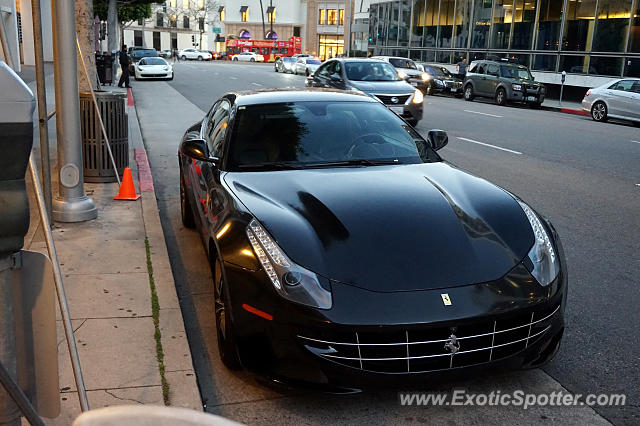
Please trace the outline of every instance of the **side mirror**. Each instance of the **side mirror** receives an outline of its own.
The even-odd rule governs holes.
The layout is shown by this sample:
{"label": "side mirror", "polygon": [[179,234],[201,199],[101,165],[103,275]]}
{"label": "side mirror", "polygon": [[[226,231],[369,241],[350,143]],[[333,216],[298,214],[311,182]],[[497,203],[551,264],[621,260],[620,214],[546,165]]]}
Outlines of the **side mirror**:
{"label": "side mirror", "polygon": [[427,140],[431,146],[435,151],[439,150],[448,144],[448,136],[445,131],[441,130],[434,129],[429,131],[427,136]]}
{"label": "side mirror", "polygon": [[336,73],[335,73],[330,76],[331,80],[336,81],[341,81],[342,79],[340,75]]}
{"label": "side mirror", "polygon": [[197,138],[192,139],[185,139],[181,144],[180,151],[185,155],[196,160],[212,163],[219,161],[219,159],[215,157],[211,157],[206,143],[203,139]]}

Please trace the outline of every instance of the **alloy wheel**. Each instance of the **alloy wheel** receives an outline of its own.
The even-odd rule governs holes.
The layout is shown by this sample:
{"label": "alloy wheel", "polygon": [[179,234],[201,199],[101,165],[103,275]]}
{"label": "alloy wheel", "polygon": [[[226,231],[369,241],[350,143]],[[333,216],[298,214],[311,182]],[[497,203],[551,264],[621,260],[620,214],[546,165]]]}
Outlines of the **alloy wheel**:
{"label": "alloy wheel", "polygon": [[593,106],[591,111],[592,119],[599,122],[606,121],[607,114],[607,110],[606,105],[602,102],[596,102]]}
{"label": "alloy wheel", "polygon": [[464,95],[464,99],[467,101],[469,101],[473,100],[473,90],[470,84],[465,87]]}

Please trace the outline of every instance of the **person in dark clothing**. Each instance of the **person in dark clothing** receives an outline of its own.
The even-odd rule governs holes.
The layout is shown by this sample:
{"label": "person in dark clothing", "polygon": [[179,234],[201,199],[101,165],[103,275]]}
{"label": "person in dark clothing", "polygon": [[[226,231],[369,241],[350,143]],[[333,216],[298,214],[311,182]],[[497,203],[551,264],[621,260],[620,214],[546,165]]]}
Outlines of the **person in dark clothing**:
{"label": "person in dark clothing", "polygon": [[123,83],[126,88],[130,88],[129,71],[130,58],[127,53],[127,46],[123,45],[120,51],[119,56],[119,61],[121,68],[122,73],[117,87],[122,87]]}

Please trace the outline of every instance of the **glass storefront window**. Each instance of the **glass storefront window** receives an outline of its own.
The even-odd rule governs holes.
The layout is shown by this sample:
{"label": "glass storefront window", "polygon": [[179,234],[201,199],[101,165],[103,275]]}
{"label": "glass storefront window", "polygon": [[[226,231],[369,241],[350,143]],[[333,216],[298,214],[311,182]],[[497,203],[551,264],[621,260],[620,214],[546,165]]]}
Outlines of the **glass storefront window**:
{"label": "glass storefront window", "polygon": [[562,50],[571,51],[591,51],[591,44],[594,28],[595,7],[597,0],[584,0],[582,1],[572,1],[568,2],[567,20],[565,25],[562,43]]}
{"label": "glass storefront window", "polygon": [[409,42],[409,36],[411,21],[411,0],[403,0],[400,2],[399,23],[399,35],[398,42],[400,46],[407,46]]}
{"label": "glass storefront window", "polygon": [[497,49],[507,49],[509,44],[510,28],[513,16],[512,11],[513,4],[511,0],[495,0],[494,4],[493,21],[493,33],[490,48]]}
{"label": "glass storefront window", "polygon": [[438,47],[452,47],[453,26],[454,20],[454,12],[455,0],[441,0],[440,5],[439,34]]}
{"label": "glass storefront window", "polygon": [[629,77],[636,77],[640,78],[640,59],[636,58],[626,58],[625,68],[624,72],[624,76]]}
{"label": "glass storefront window", "polygon": [[557,62],[557,55],[534,55],[532,65],[532,70],[545,71],[555,71]]}
{"label": "glass storefront window", "polygon": [[536,47],[537,50],[557,50],[559,42],[559,38],[562,16],[562,12],[563,2],[556,0],[541,0],[540,5],[537,36]]}
{"label": "glass storefront window", "polygon": [[620,76],[622,70],[623,58],[609,57],[598,57],[592,56],[590,60],[589,74],[605,75],[610,76]]}
{"label": "glass storefront window", "polygon": [[622,52],[626,49],[625,45],[629,23],[631,4],[631,0],[618,0],[602,1],[598,2],[598,9],[596,25],[592,51]]}
{"label": "glass storefront window", "polygon": [[319,17],[318,24],[321,25],[325,25],[326,21],[325,14],[326,16],[326,11],[325,9],[321,9],[317,12],[319,12]]}
{"label": "glass storefront window", "polygon": [[471,45],[472,48],[486,48],[491,26],[492,6],[492,0],[474,0],[474,8],[473,25]]}
{"label": "glass storefront window", "polygon": [[327,25],[337,25],[337,10],[335,9],[327,9]]}
{"label": "glass storefront window", "polygon": [[335,35],[320,35],[319,38],[318,50],[319,54],[319,58],[323,61],[327,59],[336,57],[344,53],[344,37]]}
{"label": "glass storefront window", "polygon": [[486,58],[486,54],[483,52],[470,52],[468,62],[469,64],[474,61],[487,59]]}
{"label": "glass storefront window", "polygon": [[566,56],[564,55],[560,57],[559,71],[565,71],[568,73],[577,73],[586,74],[588,71],[588,56]]}
{"label": "glass storefront window", "polygon": [[427,3],[425,15],[425,26],[423,38],[423,42],[422,46],[427,47],[435,47],[436,43],[438,20],[439,5],[437,1],[431,0],[427,0]]}
{"label": "glass storefront window", "polygon": [[436,61],[440,63],[452,63],[452,62],[454,58],[454,52],[448,51],[438,51],[436,57]]}
{"label": "glass storefront window", "polygon": [[412,28],[411,41],[410,45],[418,47],[422,46],[423,40],[423,31],[425,26],[425,22],[426,16],[425,17],[426,7],[426,0],[414,0],[413,5],[413,17]]}
{"label": "glass storefront window", "polygon": [[399,16],[400,18],[399,7],[399,1],[393,1],[390,5],[389,15],[390,13],[389,22],[388,32],[387,45],[393,46],[398,44]]}
{"label": "glass storefront window", "polygon": [[[635,9],[634,13],[634,17],[633,17],[630,31],[629,48],[629,52],[640,52],[640,3],[637,3],[636,11]],[[639,60],[636,60],[636,64]]]}
{"label": "glass storefront window", "polygon": [[531,49],[531,43],[536,13],[536,3],[531,0],[515,0],[515,7],[513,15],[513,38],[511,42],[511,49]]}
{"label": "glass storefront window", "polygon": [[471,9],[473,0],[457,0],[455,18],[455,34],[454,47],[459,48],[466,48],[469,36]]}

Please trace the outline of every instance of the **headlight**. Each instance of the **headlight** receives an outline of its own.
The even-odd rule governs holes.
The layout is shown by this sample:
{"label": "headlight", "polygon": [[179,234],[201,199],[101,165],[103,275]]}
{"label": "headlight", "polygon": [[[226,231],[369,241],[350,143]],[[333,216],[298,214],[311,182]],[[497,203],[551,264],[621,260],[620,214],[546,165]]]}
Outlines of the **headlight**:
{"label": "headlight", "polygon": [[512,86],[513,90],[520,91],[522,90],[522,86],[519,84],[512,84]]}
{"label": "headlight", "polygon": [[165,70],[163,71],[168,71],[171,69],[167,66],[166,65],[163,69]]}
{"label": "headlight", "polygon": [[398,71],[397,73],[400,78],[403,79],[407,78],[407,74],[403,71]]}
{"label": "headlight", "polygon": [[[285,298],[294,302],[323,309],[330,309],[332,305],[332,298],[328,281],[297,265],[288,258],[257,220],[253,219],[247,228],[246,232],[249,240],[265,272],[278,293]],[[324,280],[324,286],[320,281]]]}
{"label": "headlight", "polygon": [[419,90],[415,90],[414,95],[412,102],[415,104],[419,104],[422,103],[424,98],[422,92]]}
{"label": "headlight", "polygon": [[525,203],[518,201],[526,215],[532,227],[535,239],[534,245],[528,254],[529,258],[533,264],[533,269],[531,273],[534,277],[542,286],[546,286],[552,282],[558,275],[560,267],[558,258],[550,238],[544,226],[536,214]]}
{"label": "headlight", "polygon": [[431,76],[430,75],[426,73],[422,73],[421,75],[421,79],[424,81],[426,81],[430,80]]}
{"label": "headlight", "polygon": [[441,86],[444,85],[443,81],[439,79],[434,79],[434,81],[437,85]]}

